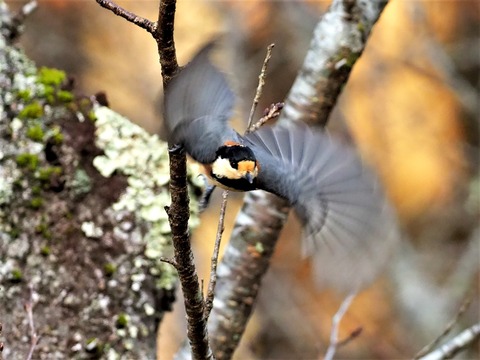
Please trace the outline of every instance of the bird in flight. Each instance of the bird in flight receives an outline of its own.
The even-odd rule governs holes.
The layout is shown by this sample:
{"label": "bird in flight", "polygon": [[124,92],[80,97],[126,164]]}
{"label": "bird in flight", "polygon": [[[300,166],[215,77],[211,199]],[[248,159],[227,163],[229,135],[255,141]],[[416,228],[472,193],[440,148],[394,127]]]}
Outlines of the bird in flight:
{"label": "bird in flight", "polygon": [[294,209],[303,226],[303,244],[305,253],[312,257],[317,278],[322,285],[330,285],[343,291],[355,291],[370,283],[386,261],[396,236],[395,218],[376,177],[362,162],[354,150],[325,133],[298,122],[285,124],[265,125],[253,133],[241,135],[231,128],[228,123],[233,111],[235,97],[225,77],[211,62],[210,55],[213,45],[209,43],[193,59],[166,87],[164,101],[164,120],[168,143],[182,146],[191,158],[203,165],[206,174],[215,184],[227,189],[237,191],[264,190],[286,199]]}

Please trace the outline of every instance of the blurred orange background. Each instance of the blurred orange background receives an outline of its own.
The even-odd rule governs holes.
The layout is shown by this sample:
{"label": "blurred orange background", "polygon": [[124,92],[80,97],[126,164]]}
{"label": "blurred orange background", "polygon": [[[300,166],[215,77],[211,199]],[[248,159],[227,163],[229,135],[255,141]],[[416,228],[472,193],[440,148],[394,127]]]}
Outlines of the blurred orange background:
{"label": "blurred orange background", "polygon": [[[364,53],[357,63],[330,119],[329,128],[338,135],[352,140],[364,156],[378,171],[397,210],[405,238],[403,245],[382,278],[356,298],[342,322],[340,339],[361,326],[363,333],[338,351],[338,358],[408,359],[438,335],[454,315],[467,292],[473,292],[473,303],[460,322],[456,332],[479,320],[479,201],[478,158],[479,132],[480,6],[478,1],[395,1],[390,2],[373,31]],[[161,75],[155,43],[148,33],[103,9],[93,1],[40,1],[37,11],[27,19],[25,33],[21,41],[28,55],[40,65],[64,69],[75,78],[78,92],[88,94],[106,91],[111,107],[152,132],[160,130]],[[267,45],[272,42],[276,44],[260,109],[284,98],[303,60],[314,26],[329,5],[328,1],[180,1],[177,5],[175,36],[179,62],[184,65],[199,47],[216,35],[223,34],[222,68],[229,74],[239,98],[236,125],[241,130],[255,92],[257,78]],[[342,299],[333,293],[317,291],[309,275],[309,267],[299,253],[299,226],[292,218],[283,233],[271,270],[264,281],[257,307],[237,354],[237,359],[303,359],[322,358],[328,344],[331,320]],[[209,260],[216,231],[219,207],[218,193],[194,235],[196,256],[201,278],[208,279]],[[182,302],[178,300],[174,312],[163,321],[159,334],[159,355],[161,359],[170,359],[185,336]],[[129,11],[153,20],[157,17],[158,1],[118,1]],[[224,240],[228,239],[241,199],[241,195],[233,195],[229,203]],[[478,358],[478,350],[472,349],[460,358]],[[19,1],[9,1],[12,8],[21,6]]]}

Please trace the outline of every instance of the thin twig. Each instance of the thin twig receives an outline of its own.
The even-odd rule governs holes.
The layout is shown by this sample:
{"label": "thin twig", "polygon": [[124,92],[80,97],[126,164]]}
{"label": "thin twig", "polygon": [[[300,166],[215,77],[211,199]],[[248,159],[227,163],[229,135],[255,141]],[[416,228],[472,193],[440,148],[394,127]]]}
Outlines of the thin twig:
{"label": "thin twig", "polygon": [[213,306],[214,294],[217,278],[217,267],[221,240],[224,230],[224,223],[226,210],[228,199],[228,190],[224,190],[222,194],[222,201],[218,225],[216,238],[214,246],[214,250],[212,255],[211,262],[210,278],[209,283],[207,294],[205,301],[205,318],[208,319],[210,313]]}
{"label": "thin twig", "polygon": [[171,265],[175,268],[177,268],[177,264],[173,258],[165,257],[161,256],[159,260],[166,263]]}
{"label": "thin twig", "polygon": [[442,333],[429,344],[427,345],[415,355],[414,360],[419,359],[427,354],[437,347],[440,342],[450,333],[454,326],[458,323],[459,319],[465,312],[468,308],[473,298],[473,291],[470,291],[465,297],[462,303],[457,312],[451,321],[447,324]]}
{"label": "thin twig", "polygon": [[356,338],[362,333],[363,329],[361,326],[357,327],[357,328],[350,332],[350,334],[343,339],[338,341],[337,342],[337,349],[346,345]]}
{"label": "thin twig", "polygon": [[[330,343],[324,358],[324,360],[332,360],[338,347],[340,343],[338,340],[338,333],[340,322],[343,317],[347,311],[351,303],[356,295],[356,293],[352,293],[345,298],[342,303],[337,312],[332,319],[332,324],[330,338]],[[341,342],[344,343],[344,341]]]}
{"label": "thin twig", "polygon": [[281,111],[284,105],[283,101],[278,103],[272,104],[270,107],[265,110],[264,115],[263,117],[259,119],[256,123],[252,124],[247,130],[247,134],[253,132],[257,130],[267,122],[279,116]]}
{"label": "thin twig", "polygon": [[[2,354],[4,346],[3,342],[0,342],[0,360],[2,359],[1,352]],[[3,326],[1,322],[0,325],[0,335],[2,334]]]}
{"label": "thin twig", "polygon": [[29,299],[25,302],[24,306],[27,316],[29,326],[30,344],[30,348],[26,360],[31,360],[36,346],[38,342],[39,338],[36,332],[34,323],[33,312],[33,293],[34,291],[31,285],[29,287]]}
{"label": "thin twig", "polygon": [[258,76],[259,80],[252,106],[250,111],[247,128],[248,130],[252,126],[254,114],[259,102],[265,84],[266,72],[269,61],[272,55],[272,50],[275,45],[272,42],[267,48],[267,52],[262,67],[259,77]]}
{"label": "thin twig", "polygon": [[477,323],[462,332],[443,345],[439,348],[432,352],[420,358],[422,360],[439,360],[450,359],[460,352],[466,350],[466,348],[472,344],[480,338],[480,323]]}
{"label": "thin twig", "polygon": [[111,11],[116,15],[121,17],[134,24],[144,29],[149,33],[154,34],[157,28],[156,23],[149,20],[145,18],[139,16],[126,10],[112,1],[108,0],[95,0],[99,5]]}

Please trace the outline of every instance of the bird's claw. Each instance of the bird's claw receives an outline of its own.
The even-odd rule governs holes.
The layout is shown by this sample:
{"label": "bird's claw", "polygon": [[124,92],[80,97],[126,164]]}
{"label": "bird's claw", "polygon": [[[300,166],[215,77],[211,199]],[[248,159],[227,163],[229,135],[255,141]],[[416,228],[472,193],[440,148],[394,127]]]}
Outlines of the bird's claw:
{"label": "bird's claw", "polygon": [[202,174],[198,175],[203,178],[203,179],[205,183],[205,190],[202,195],[199,201],[199,212],[201,213],[206,210],[209,204],[211,196],[216,186],[214,185],[209,184],[206,176]]}

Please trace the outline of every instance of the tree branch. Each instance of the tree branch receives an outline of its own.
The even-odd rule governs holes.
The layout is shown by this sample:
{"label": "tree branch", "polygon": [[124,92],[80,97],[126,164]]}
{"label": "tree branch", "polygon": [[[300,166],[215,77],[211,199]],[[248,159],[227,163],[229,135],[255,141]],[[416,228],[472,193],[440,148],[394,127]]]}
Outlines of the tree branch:
{"label": "tree branch", "polygon": [[224,230],[224,223],[226,210],[228,199],[228,190],[224,190],[222,194],[222,202],[221,206],[216,238],[213,252],[211,262],[210,279],[206,298],[205,303],[205,317],[207,321],[213,306],[214,294],[215,289],[217,280],[217,267],[221,240]]}
{"label": "tree branch", "polygon": [[253,120],[254,114],[259,102],[265,84],[266,72],[267,67],[270,59],[272,55],[272,50],[275,45],[272,42],[267,48],[267,52],[258,78],[259,80],[255,95],[250,112],[247,125],[247,131],[250,132],[250,129],[253,125]]}
{"label": "tree branch", "polygon": [[35,349],[39,339],[39,337],[37,334],[34,323],[33,312],[34,299],[33,298],[33,287],[29,284],[29,299],[25,302],[24,306],[27,316],[29,326],[30,346],[29,351],[26,358],[27,360],[31,360]]}
{"label": "tree branch", "polygon": [[420,360],[439,360],[450,359],[460,352],[465,350],[469,346],[475,342],[476,340],[480,338],[480,323],[478,323],[473,325],[469,328],[463,331],[445,344],[440,347],[436,350],[420,358]]}
{"label": "tree branch", "polygon": [[468,308],[473,298],[473,291],[470,291],[465,297],[460,307],[455,315],[451,321],[446,325],[444,329],[431,343],[427,345],[420,351],[415,355],[414,360],[419,359],[423,357],[430,352],[450,333],[453,328],[458,322],[460,318],[465,312]]}
{"label": "tree branch", "polygon": [[176,7],[176,0],[161,0],[159,6],[159,14],[156,31],[153,34],[158,46],[158,52],[160,56],[160,61],[164,88],[179,69],[178,62],[177,62],[175,45],[174,40],[174,23]]}
{"label": "tree branch", "polygon": [[134,24],[144,29],[153,35],[156,30],[156,24],[148,19],[139,16],[126,10],[112,1],[108,0],[96,0],[99,5],[111,11],[116,15],[121,17]]}
{"label": "tree branch", "polygon": [[[330,343],[326,353],[323,360],[332,360],[340,343],[338,339],[338,334],[340,322],[350,306],[356,294],[354,293],[347,296],[343,301],[339,309],[332,319],[332,324],[330,338]],[[354,338],[354,336],[350,336],[347,339],[348,341]],[[351,334],[357,334],[357,337],[360,332],[356,331]],[[347,341],[342,341],[341,343],[345,344]]]}
{"label": "tree branch", "polygon": [[[261,281],[268,267],[277,240],[288,215],[289,207],[286,201],[265,192],[250,192],[245,197],[245,201],[237,220],[230,240],[219,268],[219,274],[215,303],[210,317],[209,330],[213,348],[218,359],[230,359],[237,346],[251,313]],[[362,53],[371,30],[381,13],[387,2],[366,2],[350,0],[335,0],[316,27],[311,44],[300,73],[291,89],[280,117],[279,121],[306,121],[313,125],[322,126],[326,125],[330,113],[357,59]]]}

